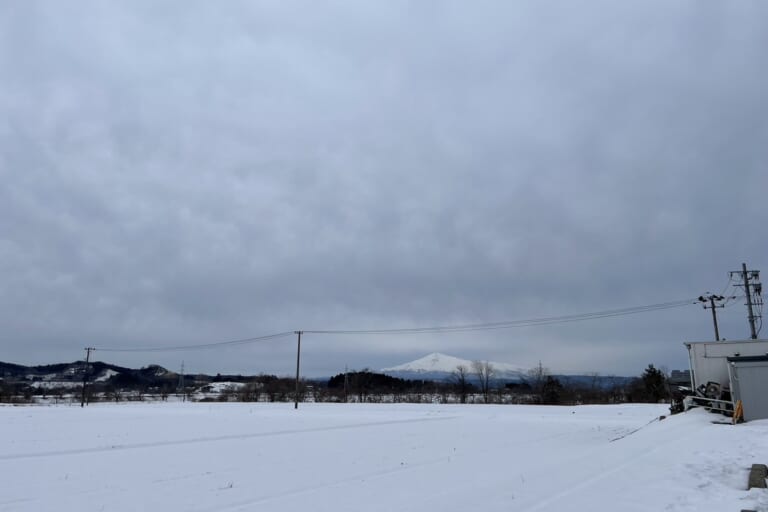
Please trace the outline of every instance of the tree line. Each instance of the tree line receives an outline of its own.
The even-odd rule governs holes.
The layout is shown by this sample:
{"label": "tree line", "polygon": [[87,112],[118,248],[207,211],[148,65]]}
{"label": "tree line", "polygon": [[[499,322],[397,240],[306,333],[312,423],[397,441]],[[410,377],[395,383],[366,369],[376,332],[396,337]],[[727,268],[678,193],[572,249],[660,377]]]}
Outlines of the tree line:
{"label": "tree line", "polygon": [[[512,381],[501,381],[494,378],[495,370],[490,362],[477,361],[468,366],[458,365],[447,381],[408,380],[366,370],[341,373],[330,378],[327,382],[311,381],[301,381],[300,400],[319,402],[364,402],[368,403],[391,402],[414,402],[509,404],[573,405],[580,404],[638,403],[656,403],[669,400],[671,392],[667,377],[663,371],[650,363],[641,376],[632,379],[600,377],[597,373],[578,380],[555,376],[540,364],[518,380]],[[278,379],[273,385],[281,386],[284,391],[277,399],[293,400],[295,381],[291,379]],[[250,393],[250,399],[275,400],[275,395],[264,396],[258,389],[250,388],[239,393],[239,398],[244,398],[242,393]]]}
{"label": "tree line", "polygon": [[[495,378],[495,370],[491,362],[477,361],[468,366],[458,365],[446,381],[415,380],[393,377],[366,369],[337,374],[326,381],[304,379],[299,382],[299,400],[317,402],[412,402],[561,405],[648,402],[656,403],[670,399],[670,388],[666,374],[650,363],[641,376],[633,379],[600,377],[597,373],[574,380],[553,375],[540,364],[516,381],[502,381]],[[293,378],[264,375],[250,377],[218,375],[199,387],[189,377],[180,388],[177,381],[169,378],[151,383],[139,378],[124,378],[88,385],[87,392],[89,401],[167,400],[170,395],[188,400],[264,402],[289,402],[295,399],[296,383]],[[78,390],[36,388],[21,384],[0,381],[0,402],[32,402],[40,398],[61,402],[78,394]],[[209,383],[229,382],[233,383],[213,391]]]}

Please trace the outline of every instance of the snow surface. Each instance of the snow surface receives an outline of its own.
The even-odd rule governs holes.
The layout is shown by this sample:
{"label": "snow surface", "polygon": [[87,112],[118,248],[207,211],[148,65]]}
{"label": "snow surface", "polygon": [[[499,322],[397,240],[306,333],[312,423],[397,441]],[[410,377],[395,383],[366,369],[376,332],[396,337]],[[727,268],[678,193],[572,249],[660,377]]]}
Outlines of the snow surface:
{"label": "snow surface", "polygon": [[202,387],[202,390],[209,393],[219,394],[228,391],[238,391],[246,386],[244,383],[227,381],[220,382],[214,382],[206,385]]}
{"label": "snow surface", "polygon": [[111,369],[107,369],[104,373],[95,379],[93,380],[96,382],[105,382],[114,376],[119,375],[119,372],[115,371]]}
{"label": "snow surface", "polygon": [[699,409],[658,421],[668,408],[661,405],[584,406],[577,407],[392,404],[301,404],[296,411],[290,403],[178,403],[96,404],[89,407],[0,406],[0,511],[99,511],[169,510],[180,511],[444,511],[679,511],[768,510],[768,492],[745,489],[750,464],[768,462],[768,420],[734,426],[711,423],[725,419]]}
{"label": "snow surface", "polygon": [[31,387],[37,389],[53,389],[60,388],[71,389],[83,387],[81,382],[65,381],[35,381],[30,384]]}
{"label": "snow surface", "polygon": [[[456,370],[458,365],[462,365],[470,372],[472,372],[472,361],[463,359],[440,353],[432,353],[413,361],[389,368],[382,369],[381,372],[407,372],[424,373],[441,372],[450,373]],[[518,374],[525,373],[526,369],[512,364],[496,362],[489,362],[497,373],[509,373]]]}

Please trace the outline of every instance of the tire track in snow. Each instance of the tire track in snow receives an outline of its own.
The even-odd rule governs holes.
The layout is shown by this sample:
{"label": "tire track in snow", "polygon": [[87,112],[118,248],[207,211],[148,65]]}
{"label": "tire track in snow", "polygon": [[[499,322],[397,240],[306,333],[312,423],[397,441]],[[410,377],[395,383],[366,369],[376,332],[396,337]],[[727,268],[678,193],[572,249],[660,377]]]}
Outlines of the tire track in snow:
{"label": "tire track in snow", "polygon": [[[304,486],[285,490],[280,492],[218,505],[211,508],[196,509],[196,512],[219,512],[244,510],[251,506],[264,504],[285,498],[310,494],[330,488],[342,488],[351,484],[367,480],[374,480],[398,473],[414,471],[456,460],[460,460],[464,456],[452,454],[448,456],[442,456],[404,465],[399,465],[388,468],[365,472],[321,484]],[[507,449],[523,446],[532,443],[546,442],[553,439],[572,436],[574,432],[563,432],[555,434],[550,434],[508,445]]]}
{"label": "tire track in snow", "polygon": [[118,451],[172,446],[259,438],[264,437],[286,436],[298,434],[321,432],[404,424],[446,421],[458,418],[458,416],[449,416],[445,417],[419,418],[400,420],[396,420],[337,425],[322,427],[261,432],[249,434],[236,434],[220,436],[193,438],[189,439],[113,445],[107,446],[41,452],[23,453],[0,455],[0,461],[64,456]]}
{"label": "tire track in snow", "polygon": [[244,510],[242,508],[266,503],[284,498],[303,495],[330,488],[343,487],[350,484],[368,480],[375,480],[392,474],[412,471],[446,462],[448,457],[443,456],[429,460],[372,471],[321,484],[286,490],[278,493],[240,501],[197,510],[197,512],[218,512]]}
{"label": "tire track in snow", "polygon": [[613,442],[618,441],[636,433],[646,427],[655,422],[660,421],[660,417],[655,417],[647,423],[637,428],[627,432],[615,438],[609,440],[609,442]]}
{"label": "tire track in snow", "polygon": [[[523,512],[533,512],[545,509],[563,498],[583,489],[590,487],[597,482],[615,474],[636,463],[637,460],[645,458],[655,453],[660,449],[670,444],[678,443],[680,437],[684,437],[688,432],[683,430],[676,435],[669,438],[666,442],[655,444],[651,450],[643,450],[629,458],[620,462],[605,470],[601,471],[586,479],[570,485],[564,489],[551,495],[546,499],[524,510]],[[609,443],[620,440],[646,427],[658,419],[658,417],[647,424],[637,429],[622,437],[610,440]]]}

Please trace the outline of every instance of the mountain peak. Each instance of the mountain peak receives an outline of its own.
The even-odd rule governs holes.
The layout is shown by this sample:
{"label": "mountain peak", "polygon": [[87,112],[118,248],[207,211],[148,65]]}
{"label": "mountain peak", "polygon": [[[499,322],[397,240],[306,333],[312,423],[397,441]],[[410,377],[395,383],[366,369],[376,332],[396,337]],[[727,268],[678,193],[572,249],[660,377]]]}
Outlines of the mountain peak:
{"label": "mountain peak", "polygon": [[[395,373],[404,372],[420,374],[433,373],[450,373],[456,370],[457,366],[461,365],[471,372],[473,361],[459,358],[441,353],[437,352],[433,352],[419,359],[389,368],[382,369],[381,372],[386,373]],[[519,375],[525,372],[525,369],[516,365],[504,363],[490,362],[499,375],[515,374]]]}
{"label": "mountain peak", "polygon": [[405,371],[421,373],[434,372],[451,372],[455,370],[458,365],[470,366],[471,362],[441,353],[433,352],[421,358],[394,367],[383,369],[383,372],[390,372]]}

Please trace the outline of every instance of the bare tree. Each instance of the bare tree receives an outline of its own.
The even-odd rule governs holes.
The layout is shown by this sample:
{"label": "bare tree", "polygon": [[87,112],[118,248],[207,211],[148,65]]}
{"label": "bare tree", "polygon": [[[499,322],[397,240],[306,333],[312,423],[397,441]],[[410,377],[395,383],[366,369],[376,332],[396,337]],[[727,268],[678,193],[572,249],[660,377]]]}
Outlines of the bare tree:
{"label": "bare tree", "polygon": [[588,386],[581,394],[580,400],[586,403],[600,403],[603,395],[600,384],[600,376],[599,372],[589,372],[585,374],[589,379]]}
{"label": "bare tree", "polygon": [[469,382],[469,369],[464,365],[456,365],[456,369],[452,372],[451,379],[460,397],[460,403],[466,403],[466,398],[471,385]]}
{"label": "bare tree", "polygon": [[537,367],[532,368],[528,372],[528,376],[530,380],[530,384],[533,392],[536,398],[537,403],[541,403],[542,399],[543,389],[546,379],[549,374],[549,370],[547,368],[543,367],[541,361],[540,361]]}
{"label": "bare tree", "polygon": [[478,361],[480,360],[472,362],[472,368],[479,381],[482,394],[483,394],[485,403],[489,402],[490,381],[494,373],[494,367],[487,361]]}

